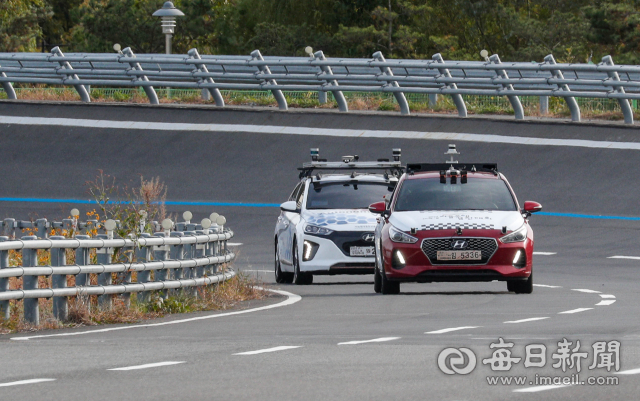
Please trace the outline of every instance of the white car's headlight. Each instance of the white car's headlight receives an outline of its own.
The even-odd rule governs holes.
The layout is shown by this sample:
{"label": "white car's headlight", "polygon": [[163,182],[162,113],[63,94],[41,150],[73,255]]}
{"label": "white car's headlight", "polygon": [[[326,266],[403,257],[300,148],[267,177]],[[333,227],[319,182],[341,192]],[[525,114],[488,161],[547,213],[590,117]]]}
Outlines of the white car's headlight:
{"label": "white car's headlight", "polygon": [[526,224],[523,224],[520,228],[516,230],[511,233],[504,236],[500,238],[500,241],[504,243],[509,243],[522,242],[526,240],[527,236],[527,229]]}
{"label": "white car's headlight", "polygon": [[389,235],[390,239],[394,242],[401,243],[414,243],[418,241],[418,238],[414,237],[403,232],[399,230],[392,226],[389,229]]}
{"label": "white car's headlight", "polygon": [[309,224],[306,224],[304,228],[304,232],[309,234],[322,235],[328,235],[334,232],[333,231],[324,227],[317,226]]}

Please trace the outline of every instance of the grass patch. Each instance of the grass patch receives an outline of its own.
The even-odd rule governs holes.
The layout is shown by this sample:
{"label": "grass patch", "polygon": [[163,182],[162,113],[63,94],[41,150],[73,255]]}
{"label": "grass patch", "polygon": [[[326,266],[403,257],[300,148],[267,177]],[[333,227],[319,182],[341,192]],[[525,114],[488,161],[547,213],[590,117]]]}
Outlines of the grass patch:
{"label": "grass patch", "polygon": [[[242,302],[253,300],[260,300],[271,296],[269,292],[258,287],[262,285],[241,272],[234,277],[222,283],[174,292],[166,298],[161,297],[159,293],[153,293],[149,302],[143,303],[138,303],[136,294],[131,294],[129,306],[126,299],[120,296],[113,298],[113,308],[106,310],[101,310],[98,306],[97,296],[81,295],[69,299],[69,320],[64,322],[59,321],[53,317],[52,299],[39,299],[41,325],[36,326],[23,322],[23,303],[19,301],[11,301],[11,317],[7,321],[0,317],[0,334],[8,334],[13,333],[108,324],[130,324],[161,317],[171,314],[230,309]],[[51,283],[43,282],[41,288]],[[44,277],[40,280],[49,280]]]}

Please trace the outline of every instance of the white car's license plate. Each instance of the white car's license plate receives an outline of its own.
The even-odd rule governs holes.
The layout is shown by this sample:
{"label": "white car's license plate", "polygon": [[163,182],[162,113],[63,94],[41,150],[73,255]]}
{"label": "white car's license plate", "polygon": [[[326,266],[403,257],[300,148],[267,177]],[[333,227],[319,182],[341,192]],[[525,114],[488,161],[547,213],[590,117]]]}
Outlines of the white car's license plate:
{"label": "white car's license plate", "polygon": [[350,247],[350,256],[374,256],[375,254],[374,248],[373,246],[371,247]]}
{"label": "white car's license plate", "polygon": [[482,256],[482,251],[437,251],[437,260],[481,260]]}

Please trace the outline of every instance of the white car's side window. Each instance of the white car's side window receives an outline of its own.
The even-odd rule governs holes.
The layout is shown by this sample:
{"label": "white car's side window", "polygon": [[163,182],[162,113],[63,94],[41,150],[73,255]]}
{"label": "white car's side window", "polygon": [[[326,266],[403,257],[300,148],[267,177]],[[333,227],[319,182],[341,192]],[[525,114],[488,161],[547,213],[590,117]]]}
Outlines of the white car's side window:
{"label": "white car's side window", "polygon": [[304,191],[305,187],[304,183],[301,183],[300,189],[296,199],[296,208],[300,210],[302,208],[302,204],[304,197]]}

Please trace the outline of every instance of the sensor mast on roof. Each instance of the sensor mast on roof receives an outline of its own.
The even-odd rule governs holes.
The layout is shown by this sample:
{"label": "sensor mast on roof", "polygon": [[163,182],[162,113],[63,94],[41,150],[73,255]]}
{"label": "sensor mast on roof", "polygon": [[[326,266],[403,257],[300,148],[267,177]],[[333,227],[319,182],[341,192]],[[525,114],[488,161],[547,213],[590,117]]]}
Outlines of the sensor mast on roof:
{"label": "sensor mast on roof", "polygon": [[449,144],[448,147],[448,151],[443,154],[446,155],[450,155],[450,160],[445,162],[457,165],[458,161],[454,160],[454,155],[458,155],[461,154],[457,151],[456,146],[455,144]]}

